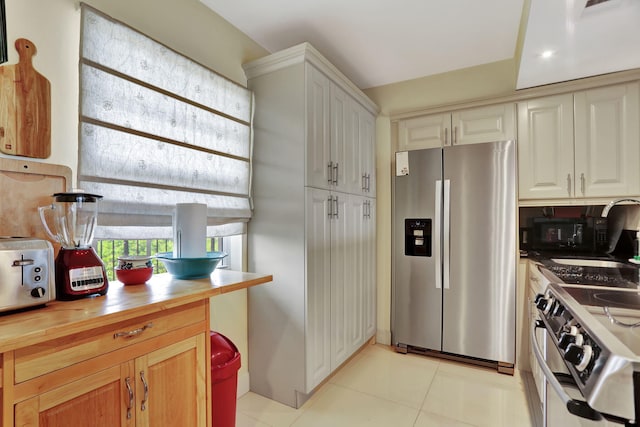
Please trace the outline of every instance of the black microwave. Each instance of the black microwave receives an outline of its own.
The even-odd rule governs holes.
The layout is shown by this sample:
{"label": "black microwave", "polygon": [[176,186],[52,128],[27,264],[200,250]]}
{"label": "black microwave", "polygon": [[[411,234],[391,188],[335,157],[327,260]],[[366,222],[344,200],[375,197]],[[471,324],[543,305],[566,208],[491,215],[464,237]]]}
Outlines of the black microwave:
{"label": "black microwave", "polygon": [[531,219],[529,225],[530,235],[530,242],[532,249],[543,250],[567,250],[597,252],[606,252],[608,248],[607,218],[557,218],[537,217]]}

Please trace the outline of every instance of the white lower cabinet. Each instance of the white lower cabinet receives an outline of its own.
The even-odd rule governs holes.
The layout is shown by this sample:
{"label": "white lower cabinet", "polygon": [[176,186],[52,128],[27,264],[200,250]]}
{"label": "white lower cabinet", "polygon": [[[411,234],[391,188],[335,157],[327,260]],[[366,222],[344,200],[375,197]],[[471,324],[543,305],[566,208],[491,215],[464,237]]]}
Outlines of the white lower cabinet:
{"label": "white lower cabinet", "polygon": [[331,217],[335,208],[334,199],[330,192],[323,190],[306,188],[306,219],[305,223],[306,249],[305,259],[307,264],[306,279],[306,312],[304,325],[305,335],[306,375],[306,384],[304,392],[311,390],[332,372],[332,361],[335,357],[336,350],[332,348],[332,334],[333,330],[332,323],[336,321],[332,313],[333,300],[331,291],[332,282],[337,274],[332,268],[332,224]]}
{"label": "white lower cabinet", "polygon": [[307,216],[306,224],[307,250],[307,286],[308,292],[306,324],[307,382],[307,393],[343,363],[370,338],[375,334],[375,282],[374,278],[375,254],[371,244],[375,239],[375,200],[360,196],[311,188],[306,188]]}
{"label": "white lower cabinet", "polygon": [[307,400],[309,394],[374,335],[376,330],[375,231],[375,199],[349,194],[307,187],[305,191],[304,223],[282,213],[283,218],[263,221],[258,217],[250,225],[250,256],[257,257],[251,268],[257,271],[272,271],[274,282],[249,290],[249,366],[252,391],[297,408]]}
{"label": "white lower cabinet", "polygon": [[[545,291],[541,273],[538,272],[537,267],[535,263],[530,263],[528,277],[528,294],[529,318],[529,334],[535,330],[537,344],[544,352],[545,346],[545,329],[536,329],[536,321],[540,319],[538,312],[535,306],[535,301],[536,295],[541,294]],[[542,402],[544,401],[545,379],[543,372],[538,363],[532,349],[529,354],[529,360],[534,381],[539,399],[538,403],[542,406]]]}

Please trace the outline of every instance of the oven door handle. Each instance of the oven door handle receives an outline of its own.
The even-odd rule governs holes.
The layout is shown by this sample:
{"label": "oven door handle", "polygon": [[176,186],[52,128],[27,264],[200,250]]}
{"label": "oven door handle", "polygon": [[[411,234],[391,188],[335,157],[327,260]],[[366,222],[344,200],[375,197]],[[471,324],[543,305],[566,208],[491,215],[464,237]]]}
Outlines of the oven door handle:
{"label": "oven door handle", "polygon": [[546,379],[565,405],[567,409],[571,414],[584,418],[592,420],[603,420],[603,415],[589,406],[587,402],[571,398],[565,391],[562,385],[558,379],[548,366],[542,354],[536,338],[536,330],[541,328],[546,329],[536,321],[536,326],[531,329],[530,338],[535,357]]}

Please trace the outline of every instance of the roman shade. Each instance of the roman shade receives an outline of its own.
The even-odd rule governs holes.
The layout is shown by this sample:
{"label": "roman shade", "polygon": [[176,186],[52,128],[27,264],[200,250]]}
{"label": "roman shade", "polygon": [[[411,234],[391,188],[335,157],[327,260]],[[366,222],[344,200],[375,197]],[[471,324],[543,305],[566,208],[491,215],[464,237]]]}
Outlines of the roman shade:
{"label": "roman shade", "polygon": [[208,235],[216,236],[242,233],[251,215],[251,169],[253,97],[249,90],[92,8],[83,3],[80,55],[80,107],[78,185],[84,191],[105,196],[101,203],[96,238],[169,238],[172,232],[172,216],[176,203],[205,203],[208,207]]}

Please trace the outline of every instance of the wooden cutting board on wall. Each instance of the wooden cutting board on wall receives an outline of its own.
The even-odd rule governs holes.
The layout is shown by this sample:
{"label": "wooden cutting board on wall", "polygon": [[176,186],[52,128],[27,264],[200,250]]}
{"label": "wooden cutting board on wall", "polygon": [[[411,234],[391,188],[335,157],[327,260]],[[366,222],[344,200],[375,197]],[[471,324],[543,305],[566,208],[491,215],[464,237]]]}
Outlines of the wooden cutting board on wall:
{"label": "wooden cutting board on wall", "polygon": [[50,240],[56,249],[60,246],[48,237],[41,222],[37,207],[50,205],[53,201],[52,194],[71,191],[72,185],[72,170],[66,166],[4,158],[0,158],[0,236],[27,237],[35,237]]}
{"label": "wooden cutting board on wall", "polygon": [[32,58],[37,52],[35,45],[29,40],[21,38],[15,41],[15,47],[19,54],[19,64],[0,66],[0,152],[7,154],[38,158],[49,158],[51,151],[51,107],[50,82],[33,67]]}

